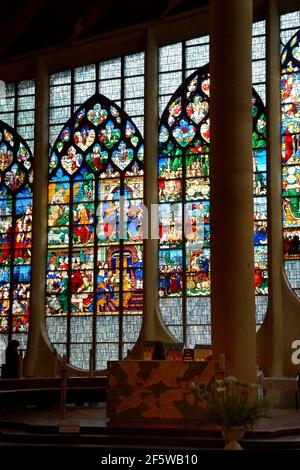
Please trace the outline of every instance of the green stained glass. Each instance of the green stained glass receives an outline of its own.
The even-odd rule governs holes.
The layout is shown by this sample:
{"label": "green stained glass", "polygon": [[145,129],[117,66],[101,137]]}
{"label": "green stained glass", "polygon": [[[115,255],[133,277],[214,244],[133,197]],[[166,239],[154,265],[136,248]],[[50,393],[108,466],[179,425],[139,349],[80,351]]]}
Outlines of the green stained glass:
{"label": "green stained glass", "polygon": [[[188,335],[190,330],[199,326],[186,324],[187,319],[194,310],[199,310],[199,319],[193,313],[194,323],[201,323],[201,327],[210,328],[210,312],[209,308],[211,283],[210,264],[210,138],[209,104],[210,86],[208,64],[190,75],[175,92],[164,109],[159,126],[158,183],[160,227],[159,232],[160,239],[159,260],[159,293],[164,307],[163,316],[170,328],[181,328],[181,339],[190,344],[192,340]],[[255,293],[260,296],[267,296],[267,217],[266,198],[267,188],[266,165],[266,126],[265,109],[259,95],[253,90],[252,96],[253,138],[253,170],[254,220],[255,270],[254,285]],[[173,320],[168,313],[168,301],[176,298],[180,299],[181,305],[179,315],[180,319]],[[202,325],[201,320],[204,315],[208,324]],[[257,321],[262,322],[261,315]],[[206,313],[200,312],[203,307]]]}
{"label": "green stained glass", "polygon": [[[76,355],[82,354],[81,367],[88,365],[86,353],[93,347],[92,342],[95,333],[100,337],[96,327],[98,317],[115,318],[121,323],[123,316],[132,313],[140,315],[143,307],[143,254],[141,220],[143,196],[143,163],[144,151],[141,134],[132,120],[119,106],[101,95],[94,95],[75,112],[61,130],[50,154],[49,163],[47,286],[46,314],[49,320],[49,333],[54,339],[56,324],[59,332],[62,327],[56,320],[61,317],[67,317],[69,322],[64,327],[64,344],[69,334],[71,342],[66,345],[67,354],[72,362]],[[119,231],[120,219],[120,196],[125,196],[124,236],[121,242]],[[110,331],[105,334],[110,337]]]}
{"label": "green stained glass", "polygon": [[[3,316],[0,323],[0,332],[8,335],[9,340],[14,333],[28,334],[30,309],[30,283],[31,261],[32,221],[32,190],[31,190],[33,175],[32,171],[33,157],[28,145],[14,129],[0,120],[0,285],[0,316]],[[25,334],[23,344],[26,345]]]}

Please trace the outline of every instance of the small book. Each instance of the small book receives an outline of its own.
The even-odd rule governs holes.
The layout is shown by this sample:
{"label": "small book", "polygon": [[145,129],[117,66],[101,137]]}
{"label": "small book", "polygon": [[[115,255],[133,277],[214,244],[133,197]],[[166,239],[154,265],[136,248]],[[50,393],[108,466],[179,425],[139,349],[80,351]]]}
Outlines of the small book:
{"label": "small book", "polygon": [[183,352],[183,360],[186,361],[193,361],[194,359],[194,350],[190,348],[185,348]]}

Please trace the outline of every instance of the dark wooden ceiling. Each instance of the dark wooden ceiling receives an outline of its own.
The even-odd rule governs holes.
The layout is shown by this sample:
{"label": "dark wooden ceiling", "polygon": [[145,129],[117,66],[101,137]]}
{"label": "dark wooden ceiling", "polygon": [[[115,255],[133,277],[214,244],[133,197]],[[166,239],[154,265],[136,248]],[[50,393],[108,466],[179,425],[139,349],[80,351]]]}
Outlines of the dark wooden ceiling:
{"label": "dark wooden ceiling", "polygon": [[[209,0],[6,0],[2,0],[0,10],[1,17],[0,36],[0,64],[18,61],[29,53],[33,57],[39,50],[52,49],[69,50],[73,43],[77,44],[96,36],[130,27],[136,27],[145,23],[161,24],[179,16],[192,17],[195,13],[208,11],[209,5]],[[253,0],[253,14],[256,21],[265,18],[268,0]],[[278,3],[281,14],[299,8],[299,0],[271,0]]]}
{"label": "dark wooden ceiling", "polygon": [[88,38],[103,33],[149,21],[156,21],[174,14],[185,12],[209,4],[208,0],[84,0],[10,0],[1,3],[0,54],[0,60],[8,59],[41,49],[60,45],[62,47],[69,45],[75,40]]}

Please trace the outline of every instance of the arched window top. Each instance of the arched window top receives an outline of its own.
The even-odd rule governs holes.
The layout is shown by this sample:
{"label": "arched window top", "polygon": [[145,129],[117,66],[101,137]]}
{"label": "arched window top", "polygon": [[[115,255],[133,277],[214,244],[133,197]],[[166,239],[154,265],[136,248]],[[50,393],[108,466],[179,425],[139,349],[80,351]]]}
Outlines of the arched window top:
{"label": "arched window top", "polygon": [[189,147],[189,152],[195,147],[208,145],[209,141],[209,120],[208,116],[209,108],[209,78],[208,65],[198,70],[185,80],[184,84],[179,87],[170,100],[165,109],[162,115],[159,133],[159,143],[163,156],[176,150],[176,153],[181,153],[180,149]]}
{"label": "arched window top", "polygon": [[300,71],[300,29],[287,43],[284,48],[281,59],[282,67],[282,73],[291,73]]}
{"label": "arched window top", "polygon": [[0,120],[0,183],[1,187],[0,191],[0,195],[7,196],[15,194],[17,198],[27,197],[31,195],[32,176],[33,176],[32,166],[33,160],[32,154],[25,140],[12,128]]}
{"label": "arched window top", "polygon": [[134,123],[120,107],[98,93],[86,101],[66,123],[54,144],[50,157],[50,167],[51,175],[56,171],[60,175],[75,176],[81,172],[97,175],[101,174],[101,178],[142,175],[143,174],[141,162],[143,161],[144,151],[141,134]]}
{"label": "arched window top", "polygon": [[[87,370],[91,365],[95,369],[105,369],[107,361],[125,358],[136,342],[141,329],[143,310],[143,240],[141,226],[141,219],[143,199],[143,158],[144,148],[141,134],[132,119],[117,105],[102,95],[96,94],[86,101],[63,126],[51,150],[49,159],[47,288],[46,293],[46,323],[49,339],[59,355],[66,354],[68,362],[73,366]],[[120,199],[121,195],[126,198],[125,206],[126,216],[122,217]],[[121,238],[119,231],[120,218],[124,221],[124,231]]]}
{"label": "arched window top", "polygon": [[[159,129],[159,158],[158,158],[160,218],[159,285],[160,306],[163,319],[177,340],[185,342],[190,348],[198,344],[210,344],[210,295],[211,287],[210,264],[210,183],[209,179],[210,127],[209,115],[210,85],[209,65],[205,65],[192,73],[174,93],[168,103],[161,117]],[[268,281],[267,266],[267,208],[266,193],[267,189],[266,162],[266,126],[265,107],[257,92],[252,88],[252,123],[254,221],[254,283],[256,298],[256,311],[257,327],[261,324],[265,316],[267,304]],[[233,175],[227,174],[228,179]],[[200,231],[196,228],[200,224]]]}
{"label": "arched window top", "polygon": [[300,247],[299,243],[300,233],[299,189],[300,185],[300,172],[299,168],[300,158],[299,146],[300,138],[299,99],[300,93],[300,29],[287,43],[282,52],[281,89],[281,107],[282,173],[283,233],[283,249],[286,273],[291,287],[299,298],[300,296]]}
{"label": "arched window top", "polygon": [[0,328],[1,340],[8,341],[13,338],[19,340],[21,348],[25,350],[29,325],[30,297],[32,214],[32,202],[33,156],[25,140],[11,127],[0,120]]}
{"label": "arched window top", "polygon": [[[210,84],[210,78],[208,64],[190,75],[174,94],[167,105],[162,115],[159,131],[159,138],[160,154],[166,156],[175,152],[178,154],[182,154],[182,149],[186,149],[190,153],[199,153],[208,152],[208,148],[210,140],[209,106]],[[252,94],[252,103],[253,133],[252,138],[253,150],[266,147],[266,121],[264,104],[253,87]]]}
{"label": "arched window top", "polygon": [[[300,120],[298,116],[298,108],[300,88],[300,29],[287,43],[282,53],[282,64],[281,87],[282,117],[282,132],[285,136],[285,141],[291,133],[293,135],[300,132]],[[295,163],[290,157],[293,155],[289,153],[289,145],[286,145],[285,150],[288,150],[282,155],[283,164],[288,164]]]}

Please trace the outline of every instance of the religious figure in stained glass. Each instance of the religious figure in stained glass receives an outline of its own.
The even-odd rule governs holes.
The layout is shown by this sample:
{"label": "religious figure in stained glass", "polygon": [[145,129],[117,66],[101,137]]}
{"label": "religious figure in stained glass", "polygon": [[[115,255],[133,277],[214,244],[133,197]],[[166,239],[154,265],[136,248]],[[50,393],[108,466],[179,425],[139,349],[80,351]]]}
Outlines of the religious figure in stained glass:
{"label": "religious figure in stained glass", "polygon": [[[127,315],[141,316],[143,309],[143,239],[141,229],[141,207],[143,199],[143,143],[141,135],[132,120],[116,105],[101,95],[95,95],[83,104],[65,125],[53,146],[50,156],[49,175],[47,297],[47,318],[60,316],[66,318],[65,329],[72,327],[79,338],[76,343],[80,342],[80,318],[91,318],[90,328],[91,333],[88,345],[95,355],[98,343],[102,343],[104,336],[109,358],[109,344],[115,342],[115,331],[99,331],[97,318],[105,316],[107,320],[117,317],[120,331]],[[125,235],[120,237],[119,229],[121,213],[120,204],[120,196],[125,197]],[[68,356],[72,346],[72,330],[67,334],[71,339],[67,345]],[[119,341],[122,346],[122,336],[119,332]]]}
{"label": "religious figure in stained glass", "polygon": [[287,42],[282,54],[281,89],[281,112],[282,156],[282,186],[283,208],[283,250],[287,275],[291,283],[291,287],[295,289],[295,293],[299,296],[300,278],[300,195],[299,191],[300,189],[300,58],[299,54],[300,46],[300,30]]}
{"label": "religious figure in stained glass", "polygon": [[[197,336],[207,337],[207,326],[210,321],[209,297],[210,293],[210,204],[209,157],[210,132],[209,111],[210,80],[208,66],[204,66],[189,76],[173,95],[162,114],[159,130],[158,187],[160,211],[159,290],[161,313],[171,331],[179,341],[183,341],[191,347],[195,346],[193,338]],[[264,106],[257,93],[253,90],[252,106],[253,128],[253,160],[254,230],[255,260],[254,283],[257,296],[267,296],[267,225],[266,202],[266,123]],[[175,306],[180,315],[170,315]],[[197,328],[206,332],[196,333]]]}
{"label": "religious figure in stained glass", "polygon": [[31,262],[32,218],[32,198],[33,158],[27,143],[9,126],[0,120],[0,285],[0,333],[4,335],[1,337],[7,341],[13,337],[18,338],[19,333],[23,335],[22,345],[25,345],[24,336],[28,332],[30,312],[30,284]]}

